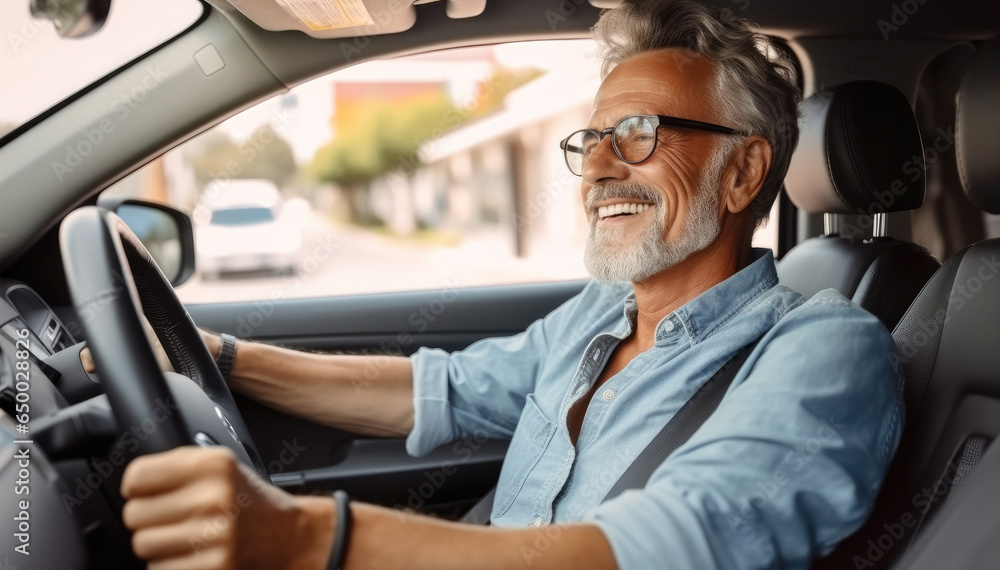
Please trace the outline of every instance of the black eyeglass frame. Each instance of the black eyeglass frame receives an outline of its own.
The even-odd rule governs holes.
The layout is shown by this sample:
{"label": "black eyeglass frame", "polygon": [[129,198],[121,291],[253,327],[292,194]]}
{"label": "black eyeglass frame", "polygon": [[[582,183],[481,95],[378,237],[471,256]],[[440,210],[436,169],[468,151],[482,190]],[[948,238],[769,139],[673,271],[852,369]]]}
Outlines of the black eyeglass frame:
{"label": "black eyeglass frame", "polygon": [[629,115],[619,120],[614,126],[602,130],[592,129],[581,129],[572,133],[560,142],[560,147],[563,151],[565,162],[570,172],[577,176],[582,176],[582,163],[580,173],[576,173],[570,165],[568,152],[575,152],[583,156],[583,149],[578,147],[569,148],[569,140],[577,134],[586,132],[595,133],[598,137],[598,145],[607,136],[611,135],[612,148],[619,159],[628,164],[637,164],[643,162],[653,155],[658,143],[658,137],[654,137],[654,143],[648,155],[640,160],[632,161],[627,160],[622,156],[613,133],[623,122],[633,118],[656,119],[658,123],[654,124],[654,134],[660,126],[666,126],[706,131],[727,135],[750,136],[750,134],[727,127],[715,124],[694,120],[661,115]]}

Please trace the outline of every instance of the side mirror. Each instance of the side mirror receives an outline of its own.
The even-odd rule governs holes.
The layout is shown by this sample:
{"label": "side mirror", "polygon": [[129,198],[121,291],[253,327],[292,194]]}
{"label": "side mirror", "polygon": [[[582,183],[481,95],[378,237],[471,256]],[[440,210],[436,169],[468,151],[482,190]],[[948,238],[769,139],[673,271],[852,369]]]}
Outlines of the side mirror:
{"label": "side mirror", "polygon": [[134,199],[111,198],[99,200],[97,205],[101,207],[115,212],[129,227],[140,240],[160,269],[174,287],[181,285],[195,272],[195,252],[193,230],[191,220],[185,213],[165,205]]}
{"label": "side mirror", "polygon": [[47,19],[53,22],[58,36],[66,38],[75,38],[84,37],[93,33],[100,29],[106,21],[110,8],[111,0],[31,0],[30,7],[31,12],[34,17]]}

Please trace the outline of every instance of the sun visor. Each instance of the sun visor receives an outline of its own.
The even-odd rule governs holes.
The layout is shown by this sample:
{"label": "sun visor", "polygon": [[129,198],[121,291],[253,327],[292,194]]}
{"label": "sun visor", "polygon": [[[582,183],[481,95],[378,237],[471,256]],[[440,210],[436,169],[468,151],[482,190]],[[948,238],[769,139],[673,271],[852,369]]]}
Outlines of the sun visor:
{"label": "sun visor", "polygon": [[413,27],[416,17],[412,3],[395,0],[228,0],[232,5],[261,28],[272,31],[298,30],[318,39],[324,39],[365,35],[377,35],[401,32]]}

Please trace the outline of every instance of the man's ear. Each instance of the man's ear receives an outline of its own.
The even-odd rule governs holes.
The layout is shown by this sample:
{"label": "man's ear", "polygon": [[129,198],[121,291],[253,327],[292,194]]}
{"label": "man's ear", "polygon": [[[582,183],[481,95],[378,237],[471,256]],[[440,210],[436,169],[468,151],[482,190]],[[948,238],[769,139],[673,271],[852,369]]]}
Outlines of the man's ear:
{"label": "man's ear", "polygon": [[726,179],[724,203],[727,210],[734,215],[746,209],[758,194],[761,188],[772,163],[772,151],[770,143],[763,136],[755,135],[750,137],[734,152],[730,158]]}

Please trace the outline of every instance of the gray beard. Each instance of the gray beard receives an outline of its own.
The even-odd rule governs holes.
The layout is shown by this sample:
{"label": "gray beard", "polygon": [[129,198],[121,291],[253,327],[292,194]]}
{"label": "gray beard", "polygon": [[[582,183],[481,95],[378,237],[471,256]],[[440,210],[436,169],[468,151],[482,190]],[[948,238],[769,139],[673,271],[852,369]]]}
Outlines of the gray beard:
{"label": "gray beard", "polygon": [[714,242],[721,230],[718,214],[720,202],[718,188],[722,172],[729,154],[727,145],[721,145],[714,153],[702,174],[697,191],[685,218],[681,235],[672,242],[665,242],[664,204],[661,195],[653,189],[633,184],[615,184],[593,187],[588,195],[588,211],[593,211],[592,204],[605,200],[621,198],[652,202],[654,220],[635,241],[625,242],[623,235],[627,228],[596,228],[598,218],[595,212],[591,217],[591,229],[586,245],[584,256],[585,267],[593,278],[604,281],[622,281],[639,282],[680,262]]}

